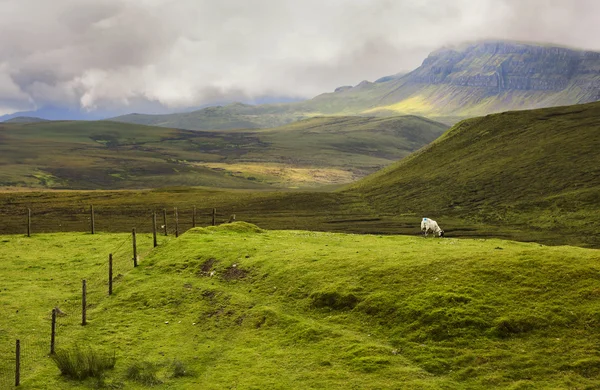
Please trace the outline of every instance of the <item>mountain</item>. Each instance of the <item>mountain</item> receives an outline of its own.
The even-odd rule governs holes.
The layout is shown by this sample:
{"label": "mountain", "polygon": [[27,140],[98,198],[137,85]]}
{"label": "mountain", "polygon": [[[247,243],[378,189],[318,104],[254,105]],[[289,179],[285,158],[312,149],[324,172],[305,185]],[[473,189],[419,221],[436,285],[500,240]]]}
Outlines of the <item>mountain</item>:
{"label": "mountain", "polygon": [[272,127],[291,122],[302,118],[323,115],[348,115],[383,116],[413,114],[452,124],[464,118],[517,109],[530,109],[584,103],[600,100],[600,53],[550,45],[504,41],[485,41],[440,49],[430,54],[420,67],[409,73],[383,77],[373,82],[365,80],[354,86],[343,86],[330,93],[326,93],[302,102],[252,106],[240,104],[207,108],[189,113],[165,115],[151,115],[135,114],[113,118],[114,121],[190,129],[218,129]]}
{"label": "mountain", "polygon": [[543,230],[564,236],[570,236],[574,242],[599,246],[600,222],[597,217],[600,213],[600,102],[581,105],[509,112],[469,119],[459,123],[434,142],[407,158],[353,184],[347,191],[358,193],[382,212],[436,218],[444,229],[444,219],[451,226],[453,218],[468,219],[474,224],[481,223],[518,226],[520,230]]}
{"label": "mountain", "polygon": [[36,117],[19,116],[4,121],[3,123],[30,123],[45,122],[49,120],[45,119],[44,119]]}
{"label": "mountain", "polygon": [[559,47],[510,42],[493,41],[442,49],[432,53],[419,68],[404,77],[389,84],[387,93],[379,96],[373,107],[364,113],[417,113],[434,117],[446,116],[469,117],[510,110],[536,108],[583,103],[600,100],[600,53]]}
{"label": "mountain", "polygon": [[207,130],[268,128],[282,125],[307,117],[302,113],[295,114],[292,109],[295,104],[271,104],[255,106],[241,103],[233,103],[228,105],[208,107],[190,112],[182,113],[158,115],[151,115],[134,113],[109,119],[111,121],[129,123],[194,130]]}
{"label": "mountain", "polygon": [[195,131],[104,121],[48,121],[36,123],[0,123],[0,186],[91,189],[152,188],[170,186],[203,186],[229,188],[312,187],[330,184],[345,184],[371,173],[400,159],[434,140],[446,130],[448,126],[426,119],[412,116],[379,118],[365,117],[347,117],[313,118],[276,128],[251,130]]}

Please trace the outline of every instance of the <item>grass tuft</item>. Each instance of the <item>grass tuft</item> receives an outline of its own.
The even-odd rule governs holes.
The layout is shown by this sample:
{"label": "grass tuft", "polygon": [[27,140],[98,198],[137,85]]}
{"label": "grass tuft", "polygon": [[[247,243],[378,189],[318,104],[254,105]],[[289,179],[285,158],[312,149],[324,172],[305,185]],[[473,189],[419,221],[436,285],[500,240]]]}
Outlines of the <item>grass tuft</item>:
{"label": "grass tuft", "polygon": [[157,385],[163,383],[157,376],[159,369],[158,365],[152,362],[144,361],[140,361],[134,363],[127,368],[126,373],[126,379],[134,381],[147,386],[152,386]]}
{"label": "grass tuft", "polygon": [[179,360],[175,359],[171,364],[170,366],[171,372],[171,377],[176,378],[184,377],[189,376],[194,376],[193,372],[189,369],[185,363]]}
{"label": "grass tuft", "polygon": [[106,370],[113,369],[116,363],[116,357],[115,353],[111,354],[101,353],[96,351],[89,347],[83,349],[77,346],[71,349],[58,350],[51,358],[64,376],[78,380],[83,380],[90,377],[95,378],[102,378]]}

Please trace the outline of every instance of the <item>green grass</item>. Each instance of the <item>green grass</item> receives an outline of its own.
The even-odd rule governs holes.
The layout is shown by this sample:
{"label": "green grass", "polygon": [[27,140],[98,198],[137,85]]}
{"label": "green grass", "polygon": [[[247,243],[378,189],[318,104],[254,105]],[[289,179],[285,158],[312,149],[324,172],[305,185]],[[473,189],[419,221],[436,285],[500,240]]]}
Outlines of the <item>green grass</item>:
{"label": "green grass", "polygon": [[[447,127],[439,123],[416,117],[374,118],[343,117],[339,118],[317,118],[266,131],[258,130],[228,131],[188,131],[104,121],[93,122],[75,121],[61,121],[0,125],[0,187],[26,187],[72,189],[111,189],[152,188],[174,186],[193,186],[259,189],[273,187],[314,187],[326,184],[345,183],[373,172],[407,155],[437,138]],[[291,169],[301,169],[304,177],[281,178],[277,170],[284,172]]]}
{"label": "green grass", "polygon": [[[426,239],[419,237],[333,234],[302,231],[264,231],[242,222],[218,227],[192,230],[175,240],[164,242],[142,260],[138,268],[127,271],[116,286],[114,296],[94,299],[89,310],[90,324],[85,327],[74,324],[61,328],[59,342],[93,343],[117,350],[117,364],[105,379],[113,383],[124,382],[125,388],[144,388],[126,374],[136,363],[152,365],[160,388],[182,389],[267,388],[389,389],[402,388],[436,389],[541,388],[594,388],[600,386],[597,374],[600,370],[598,299],[598,251],[572,247],[552,247],[494,239]],[[64,295],[62,281],[70,279],[74,269],[60,267],[81,256],[78,273],[90,272],[118,235],[55,234],[32,237],[3,236],[0,254],[3,274],[12,276],[2,295],[11,302],[6,313],[26,307],[31,317],[2,316],[0,330],[18,325],[17,333],[28,333],[53,304],[52,296]],[[23,388],[80,388],[76,382],[65,381],[51,363],[44,359],[24,377]],[[172,360],[176,359],[194,372],[195,376],[173,376]],[[30,249],[50,242],[54,245],[35,256]],[[28,301],[39,283],[45,292]],[[27,271],[27,264],[46,269]]]}
{"label": "green grass", "polygon": [[351,185],[348,191],[361,195],[379,211],[393,213],[416,213],[439,220],[458,218],[467,221],[514,228],[522,232],[530,230],[571,237],[569,242],[581,245],[598,245],[600,203],[600,103],[524,111],[508,112],[462,121],[433,143],[407,158]]}

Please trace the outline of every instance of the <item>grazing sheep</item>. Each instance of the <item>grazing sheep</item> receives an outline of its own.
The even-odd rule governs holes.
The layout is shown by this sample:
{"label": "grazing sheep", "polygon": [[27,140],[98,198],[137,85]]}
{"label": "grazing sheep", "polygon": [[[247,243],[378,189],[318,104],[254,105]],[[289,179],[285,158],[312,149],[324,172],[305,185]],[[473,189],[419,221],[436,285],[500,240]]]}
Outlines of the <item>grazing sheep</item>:
{"label": "grazing sheep", "polygon": [[426,238],[429,231],[430,231],[434,233],[434,234],[438,234],[439,237],[443,237],[444,233],[444,232],[439,226],[436,221],[432,220],[428,218],[423,218],[421,222],[421,230]]}

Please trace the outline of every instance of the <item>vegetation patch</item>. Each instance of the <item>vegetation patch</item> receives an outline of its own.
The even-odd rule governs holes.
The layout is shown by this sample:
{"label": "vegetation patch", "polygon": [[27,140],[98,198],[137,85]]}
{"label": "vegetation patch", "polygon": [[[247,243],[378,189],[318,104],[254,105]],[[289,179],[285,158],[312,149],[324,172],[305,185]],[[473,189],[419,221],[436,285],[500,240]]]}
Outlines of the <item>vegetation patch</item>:
{"label": "vegetation patch", "polygon": [[546,319],[531,315],[520,317],[512,317],[506,318],[506,317],[498,319],[494,325],[493,332],[500,337],[509,337],[532,331],[536,329],[541,329],[548,326],[548,322]]}
{"label": "vegetation patch", "polygon": [[128,380],[134,381],[146,386],[153,386],[161,384],[163,382],[158,377],[158,373],[160,369],[159,365],[153,362],[147,361],[136,361],[127,367],[126,371],[125,376]]}
{"label": "vegetation patch", "polygon": [[65,349],[58,349],[55,354],[49,355],[58,368],[63,376],[77,380],[83,380],[89,378],[99,378],[103,377],[106,371],[114,368],[116,363],[116,354],[113,352],[112,354],[97,351],[88,346],[83,348],[76,346],[76,347]]}
{"label": "vegetation patch", "polygon": [[333,310],[352,310],[359,302],[359,298],[351,293],[346,294],[335,291],[321,291],[312,293],[310,297],[313,307],[318,308],[327,308]]}

